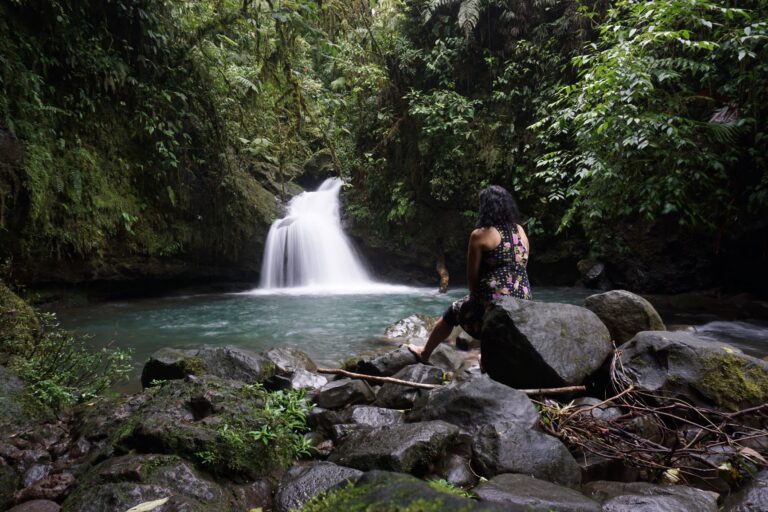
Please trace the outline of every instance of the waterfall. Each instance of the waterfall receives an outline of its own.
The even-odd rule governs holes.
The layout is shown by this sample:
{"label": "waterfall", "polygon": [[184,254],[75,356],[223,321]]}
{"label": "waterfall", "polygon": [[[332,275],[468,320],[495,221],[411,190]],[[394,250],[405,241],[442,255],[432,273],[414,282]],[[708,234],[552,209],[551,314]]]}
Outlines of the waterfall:
{"label": "waterfall", "polygon": [[269,231],[266,243],[262,267],[260,288],[267,289],[294,287],[312,287],[342,289],[363,287],[372,284],[365,269],[357,257],[342,229],[339,211],[339,193],[343,182],[338,178],[329,178],[316,191],[302,193],[291,200],[285,217],[274,222]]}

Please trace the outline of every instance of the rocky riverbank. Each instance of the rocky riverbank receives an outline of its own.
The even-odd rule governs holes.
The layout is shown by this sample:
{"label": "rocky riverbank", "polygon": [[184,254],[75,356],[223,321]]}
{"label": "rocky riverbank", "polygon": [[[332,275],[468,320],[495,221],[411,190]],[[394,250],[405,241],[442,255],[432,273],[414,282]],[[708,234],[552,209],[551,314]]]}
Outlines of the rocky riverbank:
{"label": "rocky riverbank", "polygon": [[[3,419],[0,423],[0,508],[21,511],[125,511],[144,503],[142,510],[323,511],[337,510],[426,511],[440,510],[625,511],[634,510],[755,511],[768,509],[768,410],[768,364],[726,345],[683,332],[669,332],[649,302],[628,292],[610,292],[588,298],[584,307],[506,300],[492,309],[484,322],[482,353],[486,375],[477,366],[477,342],[462,336],[435,351],[428,365],[420,364],[404,346],[369,358],[350,358],[346,369],[363,374],[434,385],[433,389],[329,376],[299,350],[283,347],[257,354],[234,347],[204,347],[194,350],[161,349],[146,362],[142,376],[143,392],[128,396],[92,399],[57,414],[33,406],[25,396],[25,384],[0,365]],[[424,339],[430,319],[413,317],[392,326],[387,333],[402,342]],[[2,311],[3,337],[29,335],[23,328],[29,312],[5,302]],[[587,391],[548,397],[521,389],[582,385]]]}

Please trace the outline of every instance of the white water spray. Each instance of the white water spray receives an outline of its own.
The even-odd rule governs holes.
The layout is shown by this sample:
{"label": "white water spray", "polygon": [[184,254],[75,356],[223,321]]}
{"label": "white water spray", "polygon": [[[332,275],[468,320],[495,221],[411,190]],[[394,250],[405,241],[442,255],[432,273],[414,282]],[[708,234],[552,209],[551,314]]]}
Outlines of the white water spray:
{"label": "white water spray", "polygon": [[305,192],[293,198],[289,204],[287,216],[274,222],[269,231],[266,243],[262,267],[260,288],[265,289],[303,287],[345,290],[343,289],[365,288],[372,283],[365,269],[356,256],[342,228],[339,211],[339,193],[343,182],[338,178],[329,178],[315,192]]}

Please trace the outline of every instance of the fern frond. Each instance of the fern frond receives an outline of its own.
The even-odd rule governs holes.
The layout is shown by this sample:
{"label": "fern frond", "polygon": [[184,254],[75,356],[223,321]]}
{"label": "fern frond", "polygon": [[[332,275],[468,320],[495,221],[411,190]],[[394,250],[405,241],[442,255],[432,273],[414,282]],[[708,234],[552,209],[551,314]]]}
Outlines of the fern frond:
{"label": "fern frond", "polygon": [[482,0],[465,0],[460,3],[458,18],[458,24],[464,32],[465,36],[468,37],[477,25],[479,21],[482,10]]}
{"label": "fern frond", "polygon": [[249,91],[258,92],[259,89],[257,85],[247,78],[243,76],[237,75],[239,76],[235,76],[234,80],[238,83],[244,88]]}

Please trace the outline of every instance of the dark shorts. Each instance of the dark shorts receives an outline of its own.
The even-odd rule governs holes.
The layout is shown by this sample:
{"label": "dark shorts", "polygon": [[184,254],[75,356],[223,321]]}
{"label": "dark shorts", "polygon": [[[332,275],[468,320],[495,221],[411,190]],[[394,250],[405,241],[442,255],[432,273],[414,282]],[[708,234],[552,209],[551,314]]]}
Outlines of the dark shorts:
{"label": "dark shorts", "polygon": [[486,303],[470,295],[467,295],[462,298],[454,302],[443,314],[443,321],[452,326],[460,326],[471,336],[479,339],[482,326],[483,317],[486,310]]}

